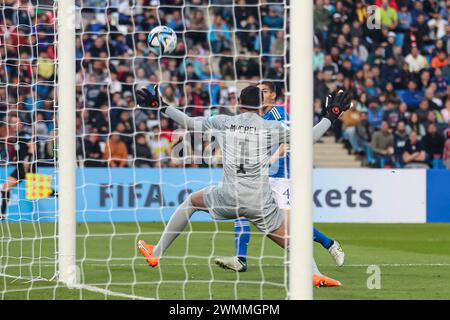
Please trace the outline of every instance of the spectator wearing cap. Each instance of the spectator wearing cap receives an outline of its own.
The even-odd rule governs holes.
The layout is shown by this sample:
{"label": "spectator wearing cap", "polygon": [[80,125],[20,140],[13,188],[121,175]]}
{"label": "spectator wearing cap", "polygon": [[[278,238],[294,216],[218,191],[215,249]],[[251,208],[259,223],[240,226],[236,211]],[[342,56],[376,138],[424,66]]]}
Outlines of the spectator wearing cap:
{"label": "spectator wearing cap", "polygon": [[128,160],[128,153],[127,148],[125,144],[120,137],[119,132],[114,131],[106,143],[104,152],[103,159],[107,161],[107,165],[112,168],[119,167],[126,167]]}
{"label": "spectator wearing cap", "polygon": [[384,52],[386,58],[391,57],[393,57],[394,53],[394,49],[396,44],[396,40],[397,36],[395,32],[391,31],[388,34],[387,43],[384,48],[385,52],[385,54]]}
{"label": "spectator wearing cap", "polygon": [[373,133],[371,141],[371,145],[374,155],[377,166],[383,168],[386,163],[390,163],[390,165],[392,161],[392,157],[394,154],[394,139],[393,135],[389,131],[389,126],[386,121],[382,121],[380,126],[380,130]]}
{"label": "spectator wearing cap", "polygon": [[426,153],[424,148],[422,144],[418,139],[417,133],[414,131],[409,132],[409,138],[405,145],[405,149],[402,156],[404,164],[405,164],[405,168],[427,168],[429,167],[426,161]]}

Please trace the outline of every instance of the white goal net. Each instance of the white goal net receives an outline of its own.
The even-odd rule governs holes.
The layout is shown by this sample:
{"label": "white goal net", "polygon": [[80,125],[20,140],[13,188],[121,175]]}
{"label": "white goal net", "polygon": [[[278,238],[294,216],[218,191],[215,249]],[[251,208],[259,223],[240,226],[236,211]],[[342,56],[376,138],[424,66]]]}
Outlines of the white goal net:
{"label": "white goal net", "polygon": [[[69,288],[58,282],[58,181],[65,178],[57,174],[58,142],[57,112],[64,108],[57,96],[58,79],[68,75],[58,74],[58,57],[57,0],[0,0],[0,136],[2,200],[7,204],[0,226],[0,299],[101,299],[120,298],[143,299],[285,299],[288,295],[287,254],[254,228],[247,232],[246,222],[212,221],[207,213],[197,212],[187,227],[165,254],[158,267],[151,269],[135,247],[139,238],[155,244],[174,210],[192,192],[219,182],[223,175],[220,150],[212,150],[210,137],[197,132],[187,133],[171,120],[161,117],[157,112],[137,107],[135,92],[139,88],[158,84],[163,98],[190,116],[236,115],[239,92],[246,86],[267,81],[275,85],[278,105],[289,114],[288,71],[288,0],[76,0],[76,62],[76,219],[76,266],[79,285]],[[148,48],[147,37],[151,29],[163,24],[175,30],[178,37],[177,49],[169,55],[155,56]],[[215,258],[237,256],[236,247],[247,252],[247,272],[236,272],[219,268],[215,263]],[[241,242],[250,237],[248,248],[242,248]]]}

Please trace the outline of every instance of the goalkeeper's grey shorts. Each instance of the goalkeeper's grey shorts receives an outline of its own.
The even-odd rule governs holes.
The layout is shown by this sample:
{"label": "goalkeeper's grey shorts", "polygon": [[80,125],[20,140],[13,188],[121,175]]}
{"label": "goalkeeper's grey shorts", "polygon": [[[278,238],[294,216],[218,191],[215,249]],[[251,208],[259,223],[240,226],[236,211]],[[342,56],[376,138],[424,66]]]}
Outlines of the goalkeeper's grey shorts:
{"label": "goalkeeper's grey shorts", "polygon": [[245,217],[251,222],[264,234],[268,234],[274,231],[280,227],[284,220],[283,212],[279,207],[270,189],[267,199],[262,205],[260,200],[257,204],[255,201],[246,201],[242,200],[238,201],[234,200],[232,196],[227,196],[222,187],[220,186],[205,187],[203,199],[212,218],[216,220],[230,220]]}

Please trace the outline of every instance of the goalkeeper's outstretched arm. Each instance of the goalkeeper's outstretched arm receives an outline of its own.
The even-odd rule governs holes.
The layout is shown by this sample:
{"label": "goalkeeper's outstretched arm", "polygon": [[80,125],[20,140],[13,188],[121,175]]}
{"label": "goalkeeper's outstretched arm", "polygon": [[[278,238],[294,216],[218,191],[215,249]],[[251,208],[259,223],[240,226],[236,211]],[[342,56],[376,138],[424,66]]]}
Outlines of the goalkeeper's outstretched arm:
{"label": "goalkeeper's outstretched arm", "polygon": [[313,127],[313,143],[316,143],[327,131],[331,126],[332,123],[331,122],[328,118],[323,118],[320,122]]}
{"label": "goalkeeper's outstretched arm", "polygon": [[169,106],[164,109],[160,111],[166,116],[170,118],[180,125],[183,129],[192,130],[202,130],[203,132],[203,125],[206,119],[205,117],[191,117],[187,115],[183,112],[179,110],[172,106]]}
{"label": "goalkeeper's outstretched arm", "polygon": [[184,129],[191,130],[205,131],[204,125],[206,121],[206,117],[191,117],[187,115],[183,112],[179,110],[174,107],[167,104],[159,95],[159,91],[158,86],[155,86],[153,90],[155,92],[151,92],[146,88],[142,88],[136,91],[136,96],[137,102],[139,106],[145,108],[158,109],[163,115],[168,117],[172,119]]}
{"label": "goalkeeper's outstretched arm", "polygon": [[336,93],[332,93],[328,94],[324,102],[324,106],[326,111],[326,115],[324,117],[317,125],[313,127],[313,143],[316,143],[326,132],[335,121],[346,111],[351,107],[351,98],[349,92],[345,92],[342,90],[340,90]]}

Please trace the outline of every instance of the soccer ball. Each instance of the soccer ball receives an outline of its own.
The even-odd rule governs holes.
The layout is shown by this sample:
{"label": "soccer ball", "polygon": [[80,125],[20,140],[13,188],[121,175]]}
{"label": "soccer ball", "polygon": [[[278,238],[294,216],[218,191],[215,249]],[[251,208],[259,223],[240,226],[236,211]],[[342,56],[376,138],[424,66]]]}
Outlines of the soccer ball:
{"label": "soccer ball", "polygon": [[166,26],[159,26],[152,29],[148,36],[147,42],[150,49],[154,54],[158,55],[164,54],[168,54],[174,51],[176,47],[177,43],[177,36],[173,29]]}

